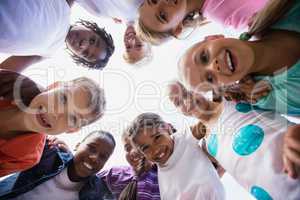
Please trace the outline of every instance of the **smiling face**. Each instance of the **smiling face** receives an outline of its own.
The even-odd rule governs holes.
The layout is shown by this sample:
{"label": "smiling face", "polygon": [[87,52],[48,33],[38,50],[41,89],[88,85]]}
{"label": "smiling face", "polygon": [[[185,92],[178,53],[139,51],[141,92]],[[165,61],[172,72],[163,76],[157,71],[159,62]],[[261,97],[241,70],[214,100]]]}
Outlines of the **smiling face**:
{"label": "smiling face", "polygon": [[175,32],[176,28],[182,23],[187,14],[186,12],[187,4],[186,0],[145,0],[143,4],[141,6],[139,11],[140,17],[141,22],[149,29],[153,31],[160,32]]}
{"label": "smiling face", "polygon": [[251,68],[254,64],[255,58],[253,49],[245,42],[235,39],[220,38],[218,39],[210,40],[198,43],[192,47],[184,54],[179,63],[179,72],[181,78],[187,87],[195,91],[205,91],[210,90],[214,87],[218,87],[224,84],[227,85],[242,79],[246,75],[250,72]]}
{"label": "smiling face", "polygon": [[75,172],[77,176],[82,178],[87,177],[96,173],[101,170],[113,152],[114,148],[114,146],[109,142],[107,138],[103,137],[92,136],[88,138],[84,141],[84,142],[80,144],[78,148],[74,157],[74,166]]}
{"label": "smiling face", "polygon": [[98,35],[93,31],[89,29],[82,25],[76,25],[72,27],[71,28],[66,38],[66,43],[67,47],[72,53],[81,58],[89,62],[96,62],[97,60],[101,60],[105,58],[106,56],[106,44],[104,40]]}
{"label": "smiling face", "polygon": [[133,142],[137,149],[144,154],[145,158],[150,161],[157,164],[162,165],[166,163],[173,152],[174,144],[173,140],[168,129],[162,128],[147,128],[142,130],[133,138]]}
{"label": "smiling face", "polygon": [[92,117],[89,111],[90,93],[84,87],[77,85],[67,85],[61,84],[58,86],[41,93],[34,98],[25,112],[27,116],[25,118],[27,127],[30,127],[30,130],[37,132],[53,135],[59,134],[65,132],[73,132],[78,130],[82,126],[87,123],[85,122]]}
{"label": "smiling face", "polygon": [[147,44],[140,39],[136,34],[136,32],[133,26],[128,26],[125,32],[124,39],[124,43],[126,50],[126,54],[125,52],[124,57],[126,57],[126,61],[127,60],[134,63],[140,60],[146,56],[148,48],[147,49]]}

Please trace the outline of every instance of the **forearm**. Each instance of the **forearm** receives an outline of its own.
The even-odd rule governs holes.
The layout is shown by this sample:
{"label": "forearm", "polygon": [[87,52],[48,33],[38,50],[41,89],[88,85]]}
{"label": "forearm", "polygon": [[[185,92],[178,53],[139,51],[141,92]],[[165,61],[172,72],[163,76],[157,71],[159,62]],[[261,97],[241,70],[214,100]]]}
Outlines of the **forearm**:
{"label": "forearm", "polygon": [[40,56],[12,56],[8,58],[1,63],[0,66],[1,69],[6,69],[11,71],[20,72],[21,72],[28,67],[36,63],[41,61],[43,58]]}

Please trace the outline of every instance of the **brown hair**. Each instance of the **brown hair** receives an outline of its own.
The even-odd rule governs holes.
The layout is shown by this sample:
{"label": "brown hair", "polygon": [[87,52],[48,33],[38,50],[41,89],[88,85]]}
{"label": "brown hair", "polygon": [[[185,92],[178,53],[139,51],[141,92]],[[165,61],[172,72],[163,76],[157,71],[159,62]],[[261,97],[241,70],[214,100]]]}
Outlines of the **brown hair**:
{"label": "brown hair", "polygon": [[130,183],[128,183],[124,189],[122,191],[118,199],[119,200],[137,200],[137,180],[139,176],[145,172],[145,164],[146,160],[147,159],[143,158],[139,165],[139,169],[137,173],[133,178]]}
{"label": "brown hair", "polygon": [[[131,138],[132,139],[139,134],[142,130],[150,128],[150,129],[159,127],[160,125],[164,125],[168,123],[164,121],[160,115],[153,113],[149,112],[147,113],[143,113],[137,116],[136,118],[128,128],[129,135]],[[171,130],[172,129],[170,134],[172,134],[177,131],[176,130],[175,128],[171,126]]]}
{"label": "brown hair", "polygon": [[278,21],[290,8],[294,3],[296,1],[292,0],[269,0],[265,7],[256,14],[253,19],[250,23],[250,25],[249,29],[247,33],[243,33],[240,37],[240,39],[244,40],[248,40],[254,35],[260,37],[267,33],[271,25]]}
{"label": "brown hair", "polygon": [[7,70],[2,70],[1,68],[0,73],[0,96],[5,100],[13,102],[18,106],[18,108],[28,107],[33,99],[45,89],[43,88],[29,78],[19,73]]}

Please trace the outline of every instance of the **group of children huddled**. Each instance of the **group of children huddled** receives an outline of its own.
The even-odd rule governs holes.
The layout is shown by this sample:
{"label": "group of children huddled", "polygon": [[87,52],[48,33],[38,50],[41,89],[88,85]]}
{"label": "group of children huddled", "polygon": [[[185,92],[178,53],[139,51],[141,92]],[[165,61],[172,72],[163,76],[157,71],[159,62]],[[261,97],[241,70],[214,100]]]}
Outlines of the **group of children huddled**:
{"label": "group of children huddled", "polygon": [[[220,179],[226,171],[247,191],[259,200],[300,199],[300,126],[288,120],[287,116],[300,117],[300,68],[300,0],[123,0],[62,0],[42,1],[30,0],[22,1],[0,0],[0,52],[12,55],[0,64],[0,177],[8,176],[0,181],[0,199],[73,199],[164,200],[220,200],[225,199],[225,192]],[[55,82],[45,89],[19,73],[32,64],[50,56],[59,48],[65,45],[75,63],[93,69],[104,69],[115,49],[112,36],[93,22],[81,20],[73,25],[69,24],[71,7],[76,2],[93,15],[112,18],[116,22],[125,23],[127,27],[124,36],[125,52],[123,56],[128,63],[143,65],[152,58],[151,45],[162,45],[173,38],[180,38],[187,29],[213,22],[237,29],[248,29],[239,39],[226,38],[222,35],[210,35],[189,48],[178,61],[179,80],[169,84],[169,98],[176,108],[185,115],[200,120],[196,125],[183,130],[178,130],[156,113],[142,113],[131,122],[121,136],[129,166],[113,167],[107,170],[101,170],[113,152],[116,145],[113,135],[105,131],[93,131],[78,144],[74,156],[66,144],[54,136],[63,133],[72,133],[100,119],[104,114],[106,103],[104,90],[91,79],[84,77],[65,82]],[[213,98],[209,99],[204,93],[212,90]]]}

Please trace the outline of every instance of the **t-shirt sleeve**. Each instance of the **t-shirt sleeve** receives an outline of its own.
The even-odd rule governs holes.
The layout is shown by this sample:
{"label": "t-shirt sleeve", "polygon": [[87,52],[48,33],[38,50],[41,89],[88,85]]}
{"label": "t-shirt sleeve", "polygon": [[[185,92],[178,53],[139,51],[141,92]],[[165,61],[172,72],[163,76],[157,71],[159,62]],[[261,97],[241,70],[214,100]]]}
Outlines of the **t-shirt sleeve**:
{"label": "t-shirt sleeve", "polygon": [[8,174],[12,173],[26,170],[32,167],[37,164],[40,160],[44,148],[45,142],[45,134],[32,133],[34,134],[25,134],[8,141],[0,141],[1,146],[0,149],[0,176],[8,175]]}

